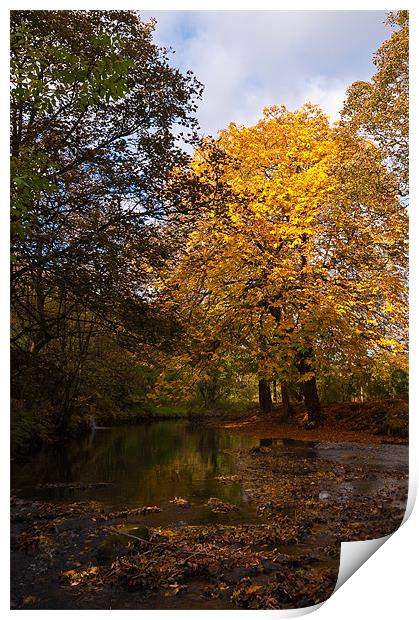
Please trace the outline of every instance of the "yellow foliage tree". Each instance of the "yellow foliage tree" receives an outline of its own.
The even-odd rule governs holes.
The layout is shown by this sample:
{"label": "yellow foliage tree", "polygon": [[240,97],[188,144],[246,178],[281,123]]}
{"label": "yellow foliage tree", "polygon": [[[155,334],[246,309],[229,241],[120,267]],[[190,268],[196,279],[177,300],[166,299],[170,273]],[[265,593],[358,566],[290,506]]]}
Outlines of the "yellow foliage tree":
{"label": "yellow foliage tree", "polygon": [[342,112],[343,122],[362,135],[370,137],[379,144],[387,163],[391,165],[399,181],[399,190],[402,195],[408,195],[409,149],[409,13],[405,10],[389,12],[386,23],[394,29],[390,37],[379,48],[373,58],[377,70],[370,82],[358,81],[351,85],[347,92],[347,98]]}
{"label": "yellow foliage tree", "polygon": [[265,109],[263,118],[253,127],[231,125],[214,140],[207,139],[194,158],[191,171],[195,187],[203,187],[205,208],[176,263],[170,266],[169,285],[183,321],[187,323],[195,354],[216,364],[225,348],[245,349],[255,362],[260,380],[279,377],[281,381],[298,378],[302,385],[309,425],[317,425],[321,413],[316,384],[316,351],[329,339],[367,354],[381,347],[397,353],[404,346],[405,304],[405,212],[395,196],[393,178],[381,165],[381,154],[376,146],[344,130],[330,128],[327,118],[316,106],[308,104],[294,113],[281,106]]}

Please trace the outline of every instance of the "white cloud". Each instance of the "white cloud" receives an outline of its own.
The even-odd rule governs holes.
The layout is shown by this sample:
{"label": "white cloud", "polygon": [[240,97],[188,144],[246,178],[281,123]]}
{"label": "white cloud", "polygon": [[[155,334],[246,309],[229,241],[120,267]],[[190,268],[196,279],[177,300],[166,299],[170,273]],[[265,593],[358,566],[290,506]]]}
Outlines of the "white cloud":
{"label": "white cloud", "polygon": [[327,79],[321,76],[316,76],[305,82],[300,92],[304,92],[305,102],[317,103],[329,117],[331,122],[336,122],[339,118],[339,113],[345,99],[345,95],[348,85],[340,82],[339,80]]}
{"label": "white cloud", "polygon": [[[167,11],[154,13],[157,23],[155,37],[158,44],[172,47],[176,52],[171,61],[183,70],[192,69],[197,77],[205,86],[204,96],[199,108],[198,116],[203,134],[215,134],[232,121],[245,124],[254,124],[260,117],[265,106],[284,104],[291,109],[296,109],[308,101],[319,104],[334,122],[344,101],[346,88],[355,80],[369,78],[375,70],[371,61],[374,52],[388,33],[383,24],[385,13],[381,11]],[[152,13],[146,12],[141,15],[147,19]]]}

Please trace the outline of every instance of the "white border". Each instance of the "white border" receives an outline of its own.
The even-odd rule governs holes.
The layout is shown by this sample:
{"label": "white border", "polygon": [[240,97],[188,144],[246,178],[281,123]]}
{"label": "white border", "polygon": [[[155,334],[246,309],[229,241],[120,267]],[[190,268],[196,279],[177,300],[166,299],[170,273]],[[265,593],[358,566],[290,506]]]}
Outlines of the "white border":
{"label": "white border", "polygon": [[[416,508],[406,523],[392,535],[379,551],[316,611],[316,618],[323,619],[353,620],[355,614],[367,619],[371,615],[386,619],[397,617],[403,620],[417,617],[417,562],[413,547],[418,540],[419,512]],[[0,65],[0,82],[3,102],[7,101],[9,21],[9,9],[87,9],[182,10],[227,10],[366,10],[409,9],[411,13],[411,44],[412,72],[411,107],[412,147],[411,170],[419,170],[417,155],[417,78],[415,58],[418,58],[419,34],[417,26],[418,11],[413,1],[392,2],[390,7],[383,5],[383,1],[363,1],[355,0],[336,6],[335,2],[270,2],[260,0],[256,3],[247,1],[233,2],[226,0],[200,1],[183,1],[125,2],[120,6],[114,2],[104,1],[50,2],[6,0],[0,8],[0,40],[2,44],[2,61]],[[419,244],[415,243],[418,232],[418,207],[415,203],[418,193],[414,175],[412,175],[411,200],[411,271],[411,347],[415,354],[411,358],[411,385],[409,511],[413,505],[417,487],[418,457],[418,424],[414,404],[419,403],[419,382],[413,380],[417,366],[416,359],[418,348],[418,320],[416,316],[416,309],[419,256]],[[0,129],[2,174],[0,178],[2,202],[1,217],[0,263],[3,297],[7,297],[8,281],[8,150],[8,121],[7,104],[1,106],[3,114]],[[3,456],[8,460],[8,395],[9,391],[8,372],[8,305],[3,303],[0,311],[2,330],[1,378],[5,405],[3,415]],[[3,549],[9,550],[9,514],[7,509],[9,492],[9,465],[6,459],[2,469],[3,492],[1,533],[4,538]],[[181,620],[186,616],[195,617],[197,612],[180,610],[167,612],[166,611],[113,611],[112,616],[139,614],[143,617],[157,618],[170,615],[172,620]],[[24,613],[42,618],[46,616],[87,617],[93,615],[103,617],[108,611],[33,611],[25,610]],[[8,554],[5,550],[3,560],[1,586],[1,609],[11,614],[21,612],[9,610],[8,576],[9,572]],[[247,611],[246,615],[271,615],[292,617],[287,612],[273,611]],[[217,612],[217,618],[243,615],[243,611]],[[201,610],[198,615],[208,617],[214,613],[209,610]],[[361,543],[344,543],[349,546]]]}

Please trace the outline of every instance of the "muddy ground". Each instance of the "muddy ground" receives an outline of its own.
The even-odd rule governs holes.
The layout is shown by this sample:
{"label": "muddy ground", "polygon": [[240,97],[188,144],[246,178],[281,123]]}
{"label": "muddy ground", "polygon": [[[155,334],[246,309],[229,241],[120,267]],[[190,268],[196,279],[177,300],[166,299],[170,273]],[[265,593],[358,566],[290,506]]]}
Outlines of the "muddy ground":
{"label": "muddy ground", "polygon": [[302,403],[293,403],[295,414],[284,422],[281,405],[275,405],[272,414],[264,415],[256,410],[233,420],[229,419],[213,421],[210,424],[223,428],[267,438],[286,438],[310,441],[373,443],[391,443],[408,444],[408,402],[403,400],[394,399],[363,402],[348,402],[324,404],[322,408],[322,420],[318,428],[307,430],[304,426],[305,409]]}
{"label": "muddy ground", "polygon": [[[235,475],[221,477],[224,484],[241,484],[243,494],[258,514],[257,522],[230,525],[188,525],[189,498],[173,498],[184,517],[163,527],[150,527],[150,518],[162,508],[154,506],[109,513],[98,503],[84,502],[69,504],[12,499],[11,514],[12,531],[11,606],[18,609],[232,609],[236,608],[279,609],[310,606],[326,599],[333,593],[338,573],[341,541],[372,539],[392,533],[402,521],[407,498],[407,446],[393,445],[314,443],[288,453],[273,440],[265,440],[260,447],[231,450],[235,463]],[[235,506],[212,497],[206,504],[215,515],[237,510]]]}

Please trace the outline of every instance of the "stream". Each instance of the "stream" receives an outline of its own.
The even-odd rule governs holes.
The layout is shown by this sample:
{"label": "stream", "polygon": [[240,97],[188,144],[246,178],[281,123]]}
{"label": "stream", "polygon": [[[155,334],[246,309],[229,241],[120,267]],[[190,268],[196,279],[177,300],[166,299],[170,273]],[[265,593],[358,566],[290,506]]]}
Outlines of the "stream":
{"label": "stream", "polygon": [[[89,436],[46,447],[22,463],[13,461],[11,471],[12,493],[24,499],[68,502],[92,500],[101,502],[107,510],[118,510],[157,505],[163,509],[162,513],[151,515],[147,519],[151,525],[182,522],[187,518],[188,523],[232,523],[254,522],[257,517],[244,489],[240,483],[223,484],[217,477],[235,475],[234,460],[230,452],[234,449],[271,446],[279,456],[286,456],[291,461],[309,459],[351,464],[355,467],[367,463],[373,471],[371,477],[358,482],[355,489],[358,493],[368,494],[377,490],[381,484],[380,470],[406,471],[408,463],[408,446],[386,445],[327,444],[285,439],[263,439],[227,430],[201,426],[183,421],[162,421],[146,424],[112,428],[95,429]],[[211,496],[235,505],[239,510],[226,514],[216,514],[203,506]],[[177,497],[186,498],[192,506],[187,513],[170,501]],[[339,490],[343,494],[354,491],[354,485],[347,483]]]}
{"label": "stream", "polygon": [[[214,428],[185,421],[162,421],[132,426],[94,429],[89,436],[48,446],[24,460],[11,462],[12,502],[12,604],[13,608],[74,609],[189,609],[288,608],[306,606],[325,599],[333,590],[339,565],[339,540],[373,539],[393,532],[402,519],[406,500],[409,448],[405,445],[312,442],[287,439],[263,439],[231,430]],[[126,545],[137,537],[137,546],[129,550]],[[143,537],[152,536],[149,544]]]}

